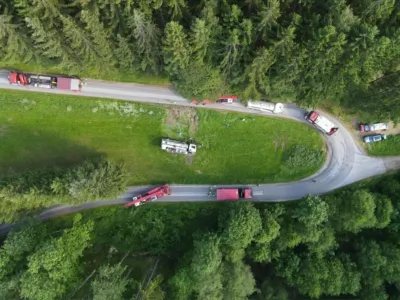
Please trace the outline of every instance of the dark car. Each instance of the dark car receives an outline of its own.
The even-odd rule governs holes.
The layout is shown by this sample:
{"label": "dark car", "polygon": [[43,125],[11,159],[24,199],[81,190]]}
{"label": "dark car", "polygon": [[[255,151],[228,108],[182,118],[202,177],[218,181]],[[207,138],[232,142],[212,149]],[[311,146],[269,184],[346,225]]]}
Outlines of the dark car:
{"label": "dark car", "polygon": [[378,135],[374,135],[364,136],[363,139],[365,143],[372,143],[387,139],[387,136],[384,134],[376,134]]}

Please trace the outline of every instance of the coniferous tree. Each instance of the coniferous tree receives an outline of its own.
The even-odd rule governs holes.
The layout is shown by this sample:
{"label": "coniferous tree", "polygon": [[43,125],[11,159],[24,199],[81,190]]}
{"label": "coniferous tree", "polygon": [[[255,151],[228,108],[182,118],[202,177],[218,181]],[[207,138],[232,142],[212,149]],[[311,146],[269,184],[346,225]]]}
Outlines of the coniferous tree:
{"label": "coniferous tree", "polygon": [[165,30],[164,50],[163,48],[164,56],[164,61],[166,70],[169,75],[173,78],[178,78],[179,73],[184,70],[185,70],[188,65],[190,57],[190,50],[188,44],[187,37],[182,26],[173,20],[172,22],[168,23]]}

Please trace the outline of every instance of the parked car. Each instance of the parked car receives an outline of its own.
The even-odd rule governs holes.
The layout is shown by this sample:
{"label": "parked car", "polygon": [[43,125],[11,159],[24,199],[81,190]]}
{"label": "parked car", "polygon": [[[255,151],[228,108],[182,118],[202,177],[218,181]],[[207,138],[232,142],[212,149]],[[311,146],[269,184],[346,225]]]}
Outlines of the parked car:
{"label": "parked car", "polygon": [[378,134],[374,135],[364,136],[363,139],[365,143],[372,143],[387,139],[387,136],[384,134]]}
{"label": "parked car", "polygon": [[363,132],[369,132],[374,131],[387,130],[388,128],[388,124],[384,123],[377,123],[373,124],[360,124],[360,131]]}

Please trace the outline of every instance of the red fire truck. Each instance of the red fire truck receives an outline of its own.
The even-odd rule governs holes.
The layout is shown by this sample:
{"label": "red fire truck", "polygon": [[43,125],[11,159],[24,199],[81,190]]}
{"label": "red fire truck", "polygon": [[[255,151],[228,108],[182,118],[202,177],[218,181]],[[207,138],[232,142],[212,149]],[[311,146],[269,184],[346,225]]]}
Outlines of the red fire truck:
{"label": "red fire truck", "polygon": [[170,195],[170,189],[168,185],[163,185],[165,186],[160,186],[152,189],[149,191],[142,194],[140,194],[132,198],[132,201],[129,202],[125,204],[125,207],[136,206],[138,206],[146,202],[151,202],[157,200],[157,199],[162,197],[165,195]]}
{"label": "red fire truck", "polygon": [[331,135],[335,133],[338,129],[338,127],[336,126],[330,121],[326,118],[315,111],[311,111],[305,115],[305,119],[312,124],[328,135]]}
{"label": "red fire truck", "polygon": [[53,89],[69,90],[76,91],[81,91],[83,83],[79,78],[74,77],[60,76],[46,75],[42,75],[26,73],[11,71],[8,75],[8,80],[10,84],[24,86],[30,86],[42,88]]}

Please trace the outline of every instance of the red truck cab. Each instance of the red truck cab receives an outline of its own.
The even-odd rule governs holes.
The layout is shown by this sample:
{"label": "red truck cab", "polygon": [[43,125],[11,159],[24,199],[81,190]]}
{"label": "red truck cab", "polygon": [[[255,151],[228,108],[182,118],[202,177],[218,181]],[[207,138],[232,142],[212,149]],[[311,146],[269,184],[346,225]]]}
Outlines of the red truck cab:
{"label": "red truck cab", "polygon": [[9,72],[8,76],[8,80],[10,84],[18,84],[18,73],[16,72]]}

